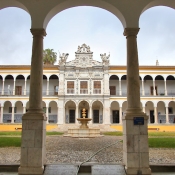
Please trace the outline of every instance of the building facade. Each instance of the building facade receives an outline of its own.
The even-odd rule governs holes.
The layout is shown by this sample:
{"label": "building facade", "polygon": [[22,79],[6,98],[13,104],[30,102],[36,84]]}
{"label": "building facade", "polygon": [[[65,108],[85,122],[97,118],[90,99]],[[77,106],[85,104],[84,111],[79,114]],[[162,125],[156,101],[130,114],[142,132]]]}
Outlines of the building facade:
{"label": "building facade", "polygon": [[[127,78],[126,73],[126,66],[117,66],[108,64],[110,55],[100,54],[102,61],[100,62],[93,59],[93,53],[88,45],[84,44],[82,46],[78,46],[74,60],[67,62],[68,53],[60,55],[59,65],[44,66],[43,75],[43,98],[42,105],[47,117],[47,123],[56,123],[60,125],[74,124],[78,124],[76,118],[80,118],[82,113],[82,108],[86,107],[86,113],[88,118],[92,118],[91,124],[95,125],[98,124],[104,125],[117,124],[122,124],[122,116],[126,113],[127,103],[126,99],[127,91],[127,86],[126,82]],[[149,117],[149,124],[170,124],[175,122],[175,102],[174,98],[175,94],[175,66],[159,66],[158,63],[154,66],[139,66],[140,82],[140,86],[141,106],[143,110]],[[0,123],[22,123],[22,115],[28,111],[29,103],[28,105],[30,89],[30,66],[25,65],[13,66],[4,66],[0,65],[0,100],[1,108]]]}

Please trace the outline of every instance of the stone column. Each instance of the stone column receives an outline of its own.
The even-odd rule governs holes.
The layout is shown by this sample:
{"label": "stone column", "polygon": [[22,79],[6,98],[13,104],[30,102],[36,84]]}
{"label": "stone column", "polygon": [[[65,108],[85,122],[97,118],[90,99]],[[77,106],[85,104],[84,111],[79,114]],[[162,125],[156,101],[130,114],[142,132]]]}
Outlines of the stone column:
{"label": "stone column", "polygon": [[46,106],[46,112],[47,122],[46,122],[48,125],[49,121],[49,115],[48,110],[48,106]]}
{"label": "stone column", "polygon": [[11,119],[11,123],[14,123],[14,106],[12,106],[12,114]]}
{"label": "stone column", "polygon": [[144,84],[144,80],[142,80],[142,96],[145,96]]}
{"label": "stone column", "polygon": [[90,121],[89,120],[89,124],[92,124],[92,122],[93,119],[92,118],[92,106],[90,106],[89,109],[89,118],[91,118],[92,120]]}
{"label": "stone column", "polygon": [[2,95],[4,95],[4,80],[3,78],[2,89]]}
{"label": "stone column", "polygon": [[1,118],[0,123],[3,123],[3,106],[1,106]]}
{"label": "stone column", "polygon": [[154,112],[155,124],[158,124],[158,118],[157,111],[157,107],[155,105],[154,110]]}
{"label": "stone column", "polygon": [[59,115],[59,107],[57,105],[57,124],[60,124],[58,123]]}
{"label": "stone column", "polygon": [[49,80],[47,80],[47,86],[46,95],[49,95]]}
{"label": "stone column", "polygon": [[27,113],[26,112],[26,106],[23,106],[23,114]]}
{"label": "stone column", "polygon": [[120,120],[120,124],[122,124],[122,107],[119,107],[119,114]]}
{"label": "stone column", "polygon": [[169,113],[167,105],[166,108],[166,123],[169,124]]}
{"label": "stone column", "polygon": [[155,80],[153,80],[153,95],[156,96],[155,84]]}
{"label": "stone column", "polygon": [[144,114],[145,112],[145,105],[142,110],[143,110]]}
{"label": "stone column", "polygon": [[119,95],[121,96],[122,95],[121,84],[121,80],[119,78]]}
{"label": "stone column", "polygon": [[167,97],[167,91],[166,80],[164,81],[165,85],[165,94]]}
{"label": "stone column", "polygon": [[61,125],[65,123],[65,116],[66,118],[65,113],[64,100],[64,98],[59,98],[58,103],[59,108],[58,113],[58,124]]}
{"label": "stone column", "polygon": [[13,91],[13,95],[15,95],[15,86],[16,80],[14,78],[14,82]]}
{"label": "stone column", "polygon": [[78,104],[76,107],[76,114],[75,123],[78,124],[78,119],[77,121],[78,115]]}
{"label": "stone column", "polygon": [[27,79],[25,79],[24,91],[24,95],[26,95],[26,87]]}
{"label": "stone column", "polygon": [[33,34],[33,39],[32,56],[30,76],[30,89],[29,104],[29,108],[28,112],[23,115],[22,120],[22,134],[21,153],[20,166],[18,170],[18,174],[21,175],[42,175],[44,170],[45,156],[45,146],[46,124],[46,117],[42,109],[42,96],[43,74],[43,38],[46,34],[45,29],[31,29],[31,33]]}
{"label": "stone column", "polygon": [[[148,117],[143,113],[141,108],[140,105],[140,89],[139,68],[137,48],[137,40],[136,40],[139,29],[137,28],[125,28],[124,35],[126,36],[127,40],[127,107],[126,114],[123,118],[123,158],[127,175],[135,175],[139,173],[143,175],[151,175],[151,171],[149,167],[149,159],[148,138],[147,123]],[[142,117],[144,121],[144,125],[135,125],[134,126],[133,121],[135,117]]]}
{"label": "stone column", "polygon": [[103,124],[108,125],[112,124],[110,122],[110,104],[109,99],[104,99],[103,113],[102,117],[103,115]]}

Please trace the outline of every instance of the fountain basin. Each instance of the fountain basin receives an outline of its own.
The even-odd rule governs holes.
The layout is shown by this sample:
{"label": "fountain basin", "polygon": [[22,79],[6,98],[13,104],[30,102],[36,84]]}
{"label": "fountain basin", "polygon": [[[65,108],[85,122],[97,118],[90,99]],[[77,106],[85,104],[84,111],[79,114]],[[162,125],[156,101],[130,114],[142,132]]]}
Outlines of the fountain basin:
{"label": "fountain basin", "polygon": [[76,129],[68,129],[68,131],[67,135],[63,135],[66,136],[71,137],[86,138],[101,137],[104,135],[100,135],[100,129],[96,128],[89,128],[85,129],[77,128],[78,129],[74,128]]}

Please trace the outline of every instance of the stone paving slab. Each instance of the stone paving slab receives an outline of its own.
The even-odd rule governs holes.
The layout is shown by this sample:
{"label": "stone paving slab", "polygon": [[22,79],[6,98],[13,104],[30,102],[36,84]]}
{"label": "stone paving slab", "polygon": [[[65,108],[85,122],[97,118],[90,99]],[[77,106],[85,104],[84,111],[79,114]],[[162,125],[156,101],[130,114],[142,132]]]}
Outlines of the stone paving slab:
{"label": "stone paving slab", "polygon": [[75,165],[47,165],[45,169],[44,175],[74,175],[74,174],[76,175],[77,170],[77,166]]}

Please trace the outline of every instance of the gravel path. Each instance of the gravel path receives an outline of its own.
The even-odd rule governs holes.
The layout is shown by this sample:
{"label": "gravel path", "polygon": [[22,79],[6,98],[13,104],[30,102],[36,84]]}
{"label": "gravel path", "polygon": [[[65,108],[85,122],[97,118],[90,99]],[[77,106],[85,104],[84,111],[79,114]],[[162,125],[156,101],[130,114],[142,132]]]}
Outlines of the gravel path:
{"label": "gravel path", "polygon": [[[72,138],[60,136],[49,136],[46,140],[46,162],[47,164],[52,163],[73,163],[82,162],[86,160],[97,151],[105,146],[116,142],[116,144],[104,150],[99,153],[93,158],[89,161],[91,162],[110,163],[122,163],[123,159],[122,158],[122,142],[120,142],[120,137],[110,136],[106,136],[98,138],[84,139]],[[175,163],[175,148],[171,149],[161,148],[150,148],[150,162],[151,164],[156,163],[160,164],[163,163],[170,164]],[[0,164],[20,163],[20,148],[17,148],[12,147],[8,148],[0,148]]]}

